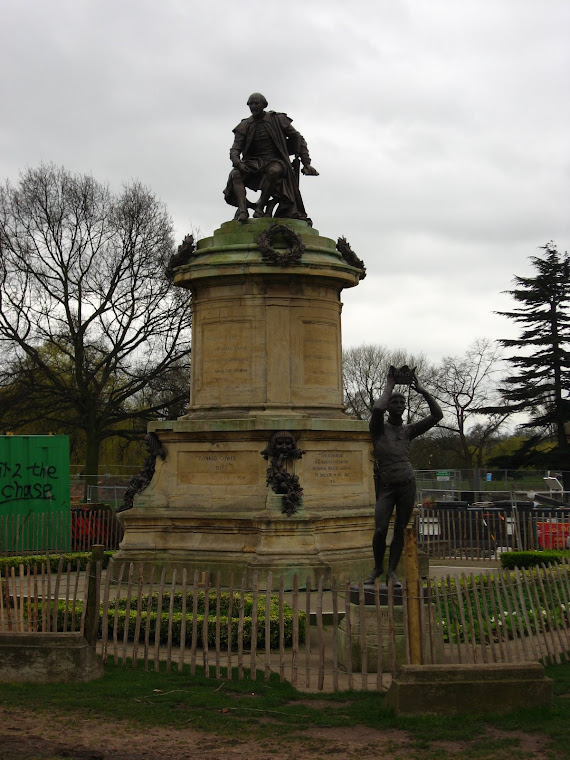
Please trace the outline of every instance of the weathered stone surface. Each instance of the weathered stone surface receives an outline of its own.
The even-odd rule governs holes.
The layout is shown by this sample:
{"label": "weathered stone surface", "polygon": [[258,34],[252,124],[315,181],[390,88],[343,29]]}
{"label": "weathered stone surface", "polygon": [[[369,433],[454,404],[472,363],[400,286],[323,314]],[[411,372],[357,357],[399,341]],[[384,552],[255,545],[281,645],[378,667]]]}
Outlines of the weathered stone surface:
{"label": "weathered stone surface", "polygon": [[[364,611],[364,620],[361,620],[359,604],[355,599],[358,594],[351,589],[349,619],[351,631],[350,652],[352,672],[363,672],[363,654],[361,632],[363,628],[367,651],[366,672],[378,672],[380,657],[383,671],[388,672],[392,667],[391,653],[393,648],[390,638],[389,624],[390,624],[386,592],[381,590],[380,597],[380,628],[378,622],[376,606],[365,604]],[[394,629],[394,656],[397,666],[402,665],[406,659],[405,631],[404,626],[405,619],[401,592],[396,588],[394,595],[393,619]],[[338,635],[338,654],[339,662],[345,669],[348,665],[347,636],[347,621],[345,617],[339,626]],[[435,648],[435,657],[440,659],[441,649],[438,637],[432,634],[431,639]],[[430,635],[426,630],[423,645],[425,652],[430,650]],[[426,620],[430,618],[426,606]],[[381,637],[381,650],[379,654],[379,641]]]}
{"label": "weathered stone surface", "polygon": [[[245,571],[251,576],[254,571],[292,574],[291,568],[314,579],[336,577],[341,580],[363,577],[370,573],[374,493],[370,441],[366,423],[349,419],[329,420],[308,417],[280,419],[258,415],[242,420],[182,420],[152,424],[168,454],[164,461],[157,460],[155,475],[149,487],[135,499],[135,507],[122,515],[126,530],[117,561],[150,563],[152,556],[170,571],[173,567],[222,573],[223,582],[229,582],[232,572],[235,580]],[[298,477],[303,490],[302,501],[294,516],[282,514],[282,499],[266,485],[267,462],[262,455],[273,432],[280,429],[290,430],[305,455],[286,466]]]}
{"label": "weathered stone surface", "polygon": [[[369,606],[365,607],[364,631],[367,651],[366,666],[366,672],[378,672],[380,660],[383,672],[389,672],[392,666],[391,659],[391,652],[393,648],[397,664],[404,662],[406,657],[405,644],[403,608],[401,604],[394,606],[393,616],[394,628],[393,646],[390,640],[388,607],[381,608],[381,651],[379,647],[379,633],[376,608]],[[342,621],[338,630],[338,660],[341,667],[347,669],[350,655],[351,672],[363,672],[363,654],[361,640],[361,624],[359,607],[351,603],[349,615],[351,632],[350,649],[348,649],[347,623],[346,616]]]}
{"label": "weathered stone surface", "polygon": [[402,665],[386,696],[386,703],[400,713],[430,713],[445,714],[497,712],[505,712],[519,708],[531,708],[552,705],[553,686],[551,679],[545,677],[543,666],[535,662],[523,662],[518,664],[503,663],[488,665]]}
{"label": "weathered stone surface", "polygon": [[[223,417],[231,409],[300,414],[321,409],[342,416],[341,334],[339,292],[359,283],[358,271],[345,263],[331,239],[322,237],[305,222],[288,220],[286,225],[302,237],[305,248],[301,261],[285,268],[264,262],[254,239],[274,221],[269,219],[251,219],[246,224],[227,222],[209,238],[199,241],[196,253],[187,265],[176,271],[175,283],[192,291],[193,325],[193,359],[189,418],[206,414]],[[284,241],[275,240],[275,249],[285,246]]]}
{"label": "weathered stone surface", "polygon": [[46,633],[31,632],[27,633],[0,633],[0,681],[11,682],[34,682],[38,683],[90,681],[102,677],[103,668],[94,651],[81,633]]}
{"label": "weathered stone surface", "polygon": [[[354,580],[369,575],[373,564],[371,548],[374,508],[373,458],[368,423],[345,415],[343,406],[340,292],[358,284],[362,271],[347,264],[333,242],[303,221],[286,219],[285,225],[302,239],[304,249],[301,259],[288,267],[265,261],[255,239],[275,221],[262,218],[223,224],[212,236],[199,241],[187,263],[175,270],[174,282],[192,291],[192,359],[189,412],[182,419],[149,424],[167,453],[164,461],[158,459],[151,485],[135,497],[133,508],[121,514],[126,532],[114,565],[123,561],[143,564],[147,577],[151,567],[208,571],[215,577],[220,571],[223,583],[241,580],[242,574],[284,574],[292,581],[294,571],[316,583],[320,579]],[[289,431],[303,457],[287,460],[285,471],[303,490],[293,515],[282,513],[283,500],[266,483],[268,463],[261,454],[276,431]],[[280,233],[271,245],[282,252],[287,246]]]}
{"label": "weathered stone surface", "polygon": [[155,475],[150,486],[135,499],[135,505],[142,508],[161,507],[172,509],[207,511],[211,514],[229,511],[235,516],[252,516],[264,512],[266,517],[273,516],[272,501],[268,504],[266,478],[267,463],[261,454],[275,430],[285,429],[293,434],[299,448],[305,452],[301,458],[290,464],[291,471],[299,477],[303,491],[303,503],[307,513],[325,515],[331,511],[366,507],[373,511],[374,497],[370,440],[366,422],[349,420],[361,424],[346,426],[343,420],[323,420],[308,417],[283,420],[258,415],[249,419],[250,425],[239,425],[240,420],[199,420],[197,430],[188,430],[190,421],[183,420],[154,423],[150,426],[169,453],[164,461],[157,461]]}
{"label": "weathered stone surface", "polygon": [[258,572],[263,583],[269,571],[276,577],[284,573],[290,589],[294,573],[298,573],[303,581],[308,575],[315,585],[322,576],[327,587],[333,575],[340,581],[363,576],[370,572],[370,537],[372,525],[370,510],[349,510],[332,512],[326,517],[307,517],[303,511],[285,519],[280,516],[280,498],[272,493],[266,501],[273,504],[275,517],[239,517],[230,513],[193,515],[181,512],[167,514],[166,510],[148,510],[143,513],[134,509],[125,514],[128,531],[113,564],[115,568],[123,561],[143,564],[147,578],[151,567],[166,568],[169,577],[175,567],[179,572],[185,567],[189,573],[209,571],[214,579],[220,571],[223,585],[240,580],[245,571],[249,583],[254,572]]}

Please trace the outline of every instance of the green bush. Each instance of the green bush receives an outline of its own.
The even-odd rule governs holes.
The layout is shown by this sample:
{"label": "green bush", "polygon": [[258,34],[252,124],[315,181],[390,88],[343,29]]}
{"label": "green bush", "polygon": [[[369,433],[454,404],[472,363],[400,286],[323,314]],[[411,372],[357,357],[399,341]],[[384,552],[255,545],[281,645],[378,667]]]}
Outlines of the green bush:
{"label": "green bush", "polygon": [[[154,645],[157,628],[161,645],[168,643],[170,592],[165,592],[163,598],[159,625],[157,608],[158,594],[152,594],[149,607],[149,595],[142,596],[140,621],[139,642],[144,642],[146,633],[147,617],[149,622],[149,641]],[[127,619],[127,598],[120,598],[109,603],[107,626],[107,637],[112,640],[116,613],[117,621],[117,640],[122,643],[126,624],[128,628],[127,641],[134,641],[136,622],[136,599],[132,599]],[[250,593],[243,596],[243,646],[248,649],[251,645],[253,598]],[[220,597],[220,647],[227,650],[229,634],[228,628],[229,592],[221,592]],[[172,620],[172,646],[180,646],[182,626],[182,593],[175,593]],[[278,596],[272,595],[270,599],[270,645],[272,649],[279,649],[279,615]],[[216,600],[215,591],[209,593],[209,612],[207,624],[208,647],[216,648]],[[239,615],[242,600],[240,592],[234,592],[231,623],[231,648],[237,651]],[[260,595],[258,599],[257,622],[257,648],[265,649],[265,595]],[[202,646],[205,611],[205,591],[199,591],[197,598],[197,646]],[[284,605],[283,615],[284,623],[284,646],[292,646],[293,636],[293,611],[288,605]],[[192,646],[193,597],[191,591],[187,596],[185,646]],[[305,640],[306,613],[299,611],[299,643]],[[58,604],[58,629],[63,630],[66,603],[61,599]],[[75,630],[79,630],[83,603],[77,600],[75,608]],[[71,630],[72,602],[68,602],[67,629]],[[102,636],[103,611],[100,607],[99,636]],[[42,631],[41,603],[38,610],[38,627]],[[49,614],[54,614],[52,602]]]}
{"label": "green bush", "polygon": [[[443,580],[437,581],[439,596],[439,608],[434,587],[432,595],[437,617],[442,627],[445,642],[472,642],[487,643],[509,640],[521,635],[538,634],[562,625],[565,629],[570,624],[570,610],[554,601],[559,597],[564,598],[564,582],[543,572],[542,568],[534,567],[526,575],[530,589],[540,587],[539,578],[550,585],[551,597],[544,598],[540,591],[528,593],[527,584],[518,585],[513,577],[514,584],[497,584],[493,577],[475,576],[473,581],[468,576],[459,580],[463,610],[460,606],[456,583],[453,578],[449,584]],[[482,628],[479,622],[477,604],[482,614]],[[471,629],[469,610],[473,621]],[[524,609],[528,623],[524,614],[520,614]],[[467,630],[463,625],[465,619]]]}
{"label": "green bush", "polygon": [[[50,572],[57,572],[59,562],[62,556],[64,560],[62,564],[65,572],[70,561],[72,570],[76,571],[79,563],[79,570],[85,570],[88,562],[91,558],[91,552],[68,552],[68,553],[49,554]],[[18,569],[20,565],[28,565],[31,567],[36,564],[39,572],[42,563],[46,563],[47,557],[44,553],[44,555],[34,555],[3,557],[0,558],[0,572],[5,572],[5,568],[14,568]],[[116,553],[112,551],[105,551],[103,557],[102,568],[106,569],[112,556]]]}
{"label": "green bush", "polygon": [[570,550],[544,550],[542,551],[521,551],[505,552],[500,555],[501,564],[503,568],[507,569],[522,568],[528,568],[538,566],[544,563],[545,565],[552,564],[562,564],[562,558],[570,559]]}

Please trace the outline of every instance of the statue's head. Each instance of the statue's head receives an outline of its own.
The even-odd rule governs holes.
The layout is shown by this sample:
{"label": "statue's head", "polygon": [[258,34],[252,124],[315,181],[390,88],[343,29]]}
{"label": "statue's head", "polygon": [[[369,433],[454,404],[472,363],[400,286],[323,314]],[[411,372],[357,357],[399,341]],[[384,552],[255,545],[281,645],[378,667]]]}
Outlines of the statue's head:
{"label": "statue's head", "polygon": [[280,431],[275,433],[272,441],[274,450],[280,454],[285,454],[292,451],[296,448],[296,442],[292,434],[287,431]]}
{"label": "statue's head", "polygon": [[281,462],[290,458],[300,458],[305,452],[299,450],[294,436],[288,431],[278,431],[273,433],[265,450],[259,453],[267,460],[271,459],[272,461],[281,460]]}
{"label": "statue's head", "polygon": [[261,93],[255,92],[250,95],[248,99],[247,104],[251,111],[254,116],[256,113],[260,113],[267,107],[268,103],[266,99]]}
{"label": "statue's head", "polygon": [[390,415],[394,417],[402,417],[404,411],[406,406],[406,401],[405,396],[401,393],[398,392],[391,394],[388,404],[387,408]]}

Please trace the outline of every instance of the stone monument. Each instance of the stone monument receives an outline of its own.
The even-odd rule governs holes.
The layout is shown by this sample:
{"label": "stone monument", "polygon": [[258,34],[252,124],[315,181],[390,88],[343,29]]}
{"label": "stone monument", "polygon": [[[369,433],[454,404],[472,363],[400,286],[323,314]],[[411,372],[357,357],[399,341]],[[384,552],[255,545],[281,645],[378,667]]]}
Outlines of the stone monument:
{"label": "stone monument", "polygon": [[[260,576],[285,574],[289,585],[295,572],[312,581],[361,577],[370,571],[374,502],[373,458],[368,423],[346,416],[343,405],[340,292],[356,285],[365,275],[364,266],[344,239],[334,240],[320,235],[307,217],[298,187],[298,166],[302,163],[306,174],[314,176],[306,143],[285,115],[264,111],[265,98],[255,93],[248,102],[252,115],[238,125],[230,154],[233,166],[225,193],[226,200],[237,207],[236,217],[196,244],[188,237],[170,264],[174,283],[192,292],[192,358],[189,411],[183,418],[149,424],[156,456],[151,482],[133,498],[133,507],[122,513],[125,534],[117,559],[143,563],[146,573],[151,566],[221,573],[223,584],[258,571]],[[262,191],[257,203],[246,200],[246,188]]]}

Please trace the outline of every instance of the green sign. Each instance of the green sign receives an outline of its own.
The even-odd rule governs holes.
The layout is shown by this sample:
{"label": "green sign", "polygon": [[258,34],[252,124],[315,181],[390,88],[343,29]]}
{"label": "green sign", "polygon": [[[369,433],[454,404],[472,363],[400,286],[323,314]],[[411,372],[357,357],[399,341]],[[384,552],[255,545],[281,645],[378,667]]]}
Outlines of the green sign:
{"label": "green sign", "polygon": [[436,479],[439,481],[450,481],[451,471],[436,471]]}
{"label": "green sign", "polygon": [[[34,548],[36,543],[42,543],[41,534],[46,537],[52,533],[51,526],[57,524],[59,533],[68,532],[70,509],[69,441],[67,436],[0,436],[0,525],[6,549],[19,548],[23,549]],[[69,548],[69,537],[66,542]]]}

